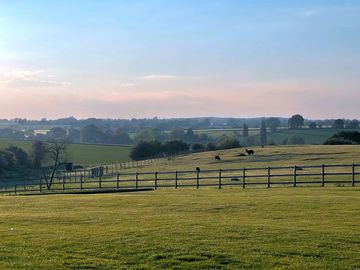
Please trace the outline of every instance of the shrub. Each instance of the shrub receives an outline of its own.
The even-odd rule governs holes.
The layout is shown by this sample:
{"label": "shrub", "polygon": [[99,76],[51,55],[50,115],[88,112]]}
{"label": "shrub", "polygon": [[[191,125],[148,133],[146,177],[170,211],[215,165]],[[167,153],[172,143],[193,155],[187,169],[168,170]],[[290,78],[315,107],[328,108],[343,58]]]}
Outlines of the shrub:
{"label": "shrub", "polygon": [[360,144],[360,132],[354,131],[343,131],[338,133],[337,133],[332,136],[325,141],[324,144],[330,145],[334,145],[339,144],[337,145],[344,144]]}

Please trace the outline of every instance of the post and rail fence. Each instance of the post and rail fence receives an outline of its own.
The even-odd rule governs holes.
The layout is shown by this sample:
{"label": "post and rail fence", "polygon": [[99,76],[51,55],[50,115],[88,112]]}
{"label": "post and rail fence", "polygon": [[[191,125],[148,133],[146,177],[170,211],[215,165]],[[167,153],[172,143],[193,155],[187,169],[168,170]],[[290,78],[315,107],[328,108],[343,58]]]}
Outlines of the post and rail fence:
{"label": "post and rail fence", "polygon": [[221,189],[228,186],[233,187],[240,187],[244,189],[248,187],[261,187],[270,188],[274,186],[291,186],[295,187],[303,185],[318,186],[324,187],[326,185],[356,186],[360,181],[357,177],[360,173],[360,164],[343,164],[323,165],[288,166],[249,168],[202,170],[173,171],[137,172],[128,172],[100,173],[93,175],[86,171],[77,171],[70,174],[62,174],[57,176],[49,190],[43,179],[24,184],[17,184],[11,187],[6,187],[0,188],[0,193],[11,194],[40,193],[64,193],[94,191],[119,191],[168,188],[172,188],[193,187],[197,189],[204,187],[214,187]]}

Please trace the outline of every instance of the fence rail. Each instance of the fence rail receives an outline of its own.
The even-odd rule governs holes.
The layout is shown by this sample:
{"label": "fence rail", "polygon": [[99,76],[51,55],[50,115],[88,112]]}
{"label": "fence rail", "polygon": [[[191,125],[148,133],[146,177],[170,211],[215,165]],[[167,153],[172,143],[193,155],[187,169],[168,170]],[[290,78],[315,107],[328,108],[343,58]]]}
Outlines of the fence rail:
{"label": "fence rail", "polygon": [[152,189],[167,188],[196,187],[194,188],[207,187],[216,187],[220,189],[224,187],[233,186],[243,187],[242,188],[259,186],[260,187],[284,186],[317,185],[323,186],[328,185],[344,185],[355,186],[359,181],[357,176],[360,175],[359,164],[336,164],[332,165],[315,165],[270,167],[206,170],[168,171],[152,172],[128,172],[100,173],[96,176],[80,171],[70,174],[66,174],[58,175],[48,190],[44,179],[25,184],[18,184],[13,186],[0,189],[0,193],[16,194],[33,193],[72,192],[110,190],[118,191],[120,190],[152,188]]}

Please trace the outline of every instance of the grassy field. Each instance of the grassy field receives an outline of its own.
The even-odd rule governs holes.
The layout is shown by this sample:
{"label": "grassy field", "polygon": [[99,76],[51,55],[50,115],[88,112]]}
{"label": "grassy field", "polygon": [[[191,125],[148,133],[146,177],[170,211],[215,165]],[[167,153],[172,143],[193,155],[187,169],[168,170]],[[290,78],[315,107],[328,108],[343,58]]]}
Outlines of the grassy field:
{"label": "grassy field", "polygon": [[[211,169],[233,169],[246,167],[247,168],[275,166],[313,165],[330,164],[350,164],[355,163],[360,164],[360,145],[347,145],[343,146],[323,145],[310,145],[308,146],[270,146],[263,148],[259,147],[251,148],[255,150],[255,156],[238,156],[238,154],[245,153],[245,149],[241,148],[226,150],[205,152],[176,157],[172,160],[163,160],[153,164],[129,170],[130,171],[164,171],[187,170],[194,170],[198,165],[202,170]],[[214,160],[214,155],[219,155],[222,160],[218,161]]]}
{"label": "grassy field", "polygon": [[162,190],[146,193],[86,195],[12,196],[0,196],[0,269],[262,269],[360,269],[360,232],[357,227],[360,222],[360,188],[285,188],[241,190],[228,188],[223,190],[211,189],[195,190],[191,189],[173,190]]}
{"label": "grassy field", "polygon": [[[131,149],[131,146],[111,145],[101,145],[79,144],[69,144],[67,152],[67,159],[81,165],[88,165],[104,163],[118,162],[129,161],[129,153]],[[0,140],[0,149],[4,148],[10,145],[15,145],[20,147],[28,151],[30,150],[32,142],[28,141],[10,140]]]}
{"label": "grassy field", "polygon": [[[342,129],[336,129],[330,128],[314,129],[305,128],[296,130],[284,129],[280,129],[275,133],[268,133],[268,142],[279,145],[283,144],[284,140],[294,135],[299,136],[303,138],[306,144],[323,144],[327,138],[331,137],[334,134],[341,131],[345,131]],[[246,140],[242,135],[242,129],[240,128],[238,129],[213,129],[193,130],[197,134],[206,134],[211,137],[218,138],[225,134],[225,135],[237,137],[240,141],[240,144]],[[248,135],[256,137],[255,142],[259,143],[259,128],[251,128]]]}

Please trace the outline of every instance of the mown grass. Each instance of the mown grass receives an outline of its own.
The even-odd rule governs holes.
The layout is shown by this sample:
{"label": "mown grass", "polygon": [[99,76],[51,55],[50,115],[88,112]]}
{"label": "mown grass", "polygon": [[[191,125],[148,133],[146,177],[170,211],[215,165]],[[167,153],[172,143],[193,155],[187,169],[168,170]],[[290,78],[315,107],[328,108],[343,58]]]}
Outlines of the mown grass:
{"label": "mown grass", "polygon": [[222,190],[212,189],[195,190],[191,189],[171,190],[160,190],[149,193],[82,195],[16,196],[0,196],[0,269],[6,269],[358,269],[360,265],[360,232],[357,227],[360,222],[360,188],[284,188],[243,190],[238,188],[227,188]]}
{"label": "mown grass", "polygon": [[[66,157],[68,160],[81,165],[89,165],[105,163],[118,162],[129,161],[129,153],[131,149],[131,146],[113,145],[102,145],[80,144],[69,144],[67,150]],[[0,150],[10,145],[15,145],[22,148],[27,151],[30,151],[32,143],[31,141],[11,140],[6,140],[0,139]]]}

